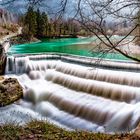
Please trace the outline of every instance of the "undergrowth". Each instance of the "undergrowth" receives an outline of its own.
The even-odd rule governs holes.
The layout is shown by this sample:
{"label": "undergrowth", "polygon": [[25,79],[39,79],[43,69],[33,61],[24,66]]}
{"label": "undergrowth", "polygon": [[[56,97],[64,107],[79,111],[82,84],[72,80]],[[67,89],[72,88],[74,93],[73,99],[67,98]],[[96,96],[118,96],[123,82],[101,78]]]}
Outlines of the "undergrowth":
{"label": "undergrowth", "polygon": [[95,133],[83,131],[68,131],[64,129],[58,127],[52,124],[46,122],[36,121],[32,121],[24,126],[20,126],[16,125],[16,126],[11,124],[3,125],[0,126],[0,140],[140,140],[140,137],[136,136],[135,134],[128,133],[117,135],[119,134],[114,135],[98,133]]}

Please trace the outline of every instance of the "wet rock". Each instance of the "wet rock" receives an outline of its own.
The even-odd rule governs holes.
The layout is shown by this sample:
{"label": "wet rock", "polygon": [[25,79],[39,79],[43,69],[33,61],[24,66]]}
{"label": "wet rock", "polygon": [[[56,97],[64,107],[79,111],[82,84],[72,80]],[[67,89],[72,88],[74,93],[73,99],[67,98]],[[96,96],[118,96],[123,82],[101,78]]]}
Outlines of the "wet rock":
{"label": "wet rock", "polygon": [[0,76],[0,81],[4,80],[4,77],[2,76]]}
{"label": "wet rock", "polygon": [[0,107],[2,107],[10,104],[18,100],[23,97],[23,92],[22,88],[17,80],[18,79],[13,78],[9,78],[7,79],[6,79],[0,82]]}

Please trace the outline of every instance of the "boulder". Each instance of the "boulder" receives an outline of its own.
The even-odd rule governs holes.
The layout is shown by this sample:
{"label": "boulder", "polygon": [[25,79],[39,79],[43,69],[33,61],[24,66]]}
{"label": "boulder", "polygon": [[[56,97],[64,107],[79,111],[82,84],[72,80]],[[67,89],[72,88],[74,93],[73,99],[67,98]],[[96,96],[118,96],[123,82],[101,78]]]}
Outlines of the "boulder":
{"label": "boulder", "polygon": [[23,97],[23,92],[22,88],[17,80],[18,79],[12,78],[8,78],[3,80],[0,82],[0,107],[2,107],[10,104],[13,103]]}

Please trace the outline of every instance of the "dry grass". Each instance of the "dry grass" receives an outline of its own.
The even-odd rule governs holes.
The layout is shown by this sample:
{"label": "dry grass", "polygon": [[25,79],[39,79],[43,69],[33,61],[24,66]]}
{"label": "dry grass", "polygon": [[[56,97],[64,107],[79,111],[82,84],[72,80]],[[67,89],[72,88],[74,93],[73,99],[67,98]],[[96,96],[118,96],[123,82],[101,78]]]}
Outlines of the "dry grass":
{"label": "dry grass", "polygon": [[1,126],[0,127],[0,139],[3,140],[140,140],[140,137],[138,136],[134,133],[129,133],[117,135],[111,135],[98,133],[94,133],[83,131],[67,131],[61,128],[59,128],[55,126],[52,124],[41,122],[36,121],[32,121],[32,122],[23,127],[21,126],[13,126],[12,124]]}

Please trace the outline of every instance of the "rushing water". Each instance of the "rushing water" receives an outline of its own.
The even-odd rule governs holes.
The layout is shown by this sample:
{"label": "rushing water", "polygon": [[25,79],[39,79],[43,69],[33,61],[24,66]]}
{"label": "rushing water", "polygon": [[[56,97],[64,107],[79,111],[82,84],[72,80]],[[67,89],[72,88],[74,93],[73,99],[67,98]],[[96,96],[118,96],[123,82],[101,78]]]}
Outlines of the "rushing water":
{"label": "rushing water", "polygon": [[9,122],[16,122],[22,124],[31,120],[32,119],[37,119],[48,120],[53,123],[61,127],[69,129],[80,129],[98,132],[119,132],[131,130],[135,128],[138,124],[140,119],[140,74],[137,72],[140,70],[140,66],[134,63],[119,62],[111,61],[103,61],[96,63],[96,60],[88,58],[82,59],[79,57],[52,55],[47,55],[36,55],[14,56],[9,56],[7,60],[6,74],[11,77],[16,77],[21,84],[24,90],[24,98],[18,102],[7,107],[1,108],[0,119],[0,123]]}
{"label": "rushing water", "polygon": [[[23,124],[32,120],[33,119],[49,121],[61,127],[69,129],[79,129],[92,131],[109,133],[114,132],[120,132],[132,130],[138,125],[140,118],[140,66],[133,62],[129,62],[123,57],[119,55],[109,54],[106,58],[116,59],[116,58],[120,60],[104,60],[100,61],[96,58],[92,57],[98,55],[89,54],[90,47],[88,45],[91,40],[86,38],[83,39],[59,39],[29,44],[17,45],[11,47],[8,52],[10,54],[7,59],[6,70],[6,77],[16,77],[22,86],[24,93],[24,98],[17,102],[6,107],[0,108],[0,123],[14,123]],[[43,53],[37,55],[34,53]],[[93,56],[91,57],[84,57],[86,56]]]}

